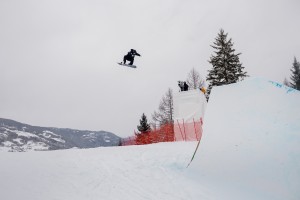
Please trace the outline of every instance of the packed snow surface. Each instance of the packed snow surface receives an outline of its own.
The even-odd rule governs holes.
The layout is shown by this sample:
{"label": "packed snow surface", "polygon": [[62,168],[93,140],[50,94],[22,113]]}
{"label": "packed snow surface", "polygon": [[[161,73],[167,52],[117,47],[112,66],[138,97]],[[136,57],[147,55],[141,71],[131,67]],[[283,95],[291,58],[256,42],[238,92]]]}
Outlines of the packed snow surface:
{"label": "packed snow surface", "polygon": [[300,92],[277,83],[259,78],[254,78],[234,84],[213,88],[206,112],[204,123],[202,140],[195,159],[188,170],[188,174],[201,186],[207,188],[215,199],[272,200],[300,200]]}
{"label": "packed snow surface", "polygon": [[1,199],[12,200],[28,199],[33,200],[89,200],[98,199],[112,200],[129,199],[134,200],[151,199],[155,200],[159,199],[170,200],[189,199],[184,179],[183,172],[186,168],[186,164],[191,157],[192,152],[196,146],[196,142],[179,142],[177,143],[166,143],[138,146],[114,147],[104,147],[93,149],[78,149],[62,150],[42,152],[34,152],[14,153],[0,152],[0,185]]}
{"label": "packed snow surface", "polygon": [[1,199],[12,200],[26,199],[35,200],[118,200],[122,199],[139,200],[258,200],[300,200],[300,92],[273,82],[262,79],[251,79],[239,83],[213,88],[204,119],[203,135],[196,156],[190,166],[186,168],[198,142],[175,142],[136,146],[116,147],[105,147],[93,149],[75,149],[40,152],[10,153],[6,152],[0,152],[0,189]]}

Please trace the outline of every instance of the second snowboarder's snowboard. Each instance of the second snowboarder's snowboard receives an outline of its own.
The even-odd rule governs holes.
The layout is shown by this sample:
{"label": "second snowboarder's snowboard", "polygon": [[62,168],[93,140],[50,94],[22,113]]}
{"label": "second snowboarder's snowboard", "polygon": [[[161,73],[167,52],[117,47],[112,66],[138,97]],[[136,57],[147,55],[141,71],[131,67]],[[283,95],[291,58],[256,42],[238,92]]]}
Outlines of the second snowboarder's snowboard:
{"label": "second snowboarder's snowboard", "polygon": [[125,64],[121,63],[117,63],[120,65],[129,67],[134,68],[138,68],[134,65]]}

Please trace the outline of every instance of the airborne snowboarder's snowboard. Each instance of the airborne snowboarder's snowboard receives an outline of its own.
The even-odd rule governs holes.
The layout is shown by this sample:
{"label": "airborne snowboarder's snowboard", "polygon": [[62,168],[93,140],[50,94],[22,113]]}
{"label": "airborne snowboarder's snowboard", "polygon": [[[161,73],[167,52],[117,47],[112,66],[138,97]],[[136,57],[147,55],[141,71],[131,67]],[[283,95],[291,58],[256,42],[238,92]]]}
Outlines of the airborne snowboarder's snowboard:
{"label": "airborne snowboarder's snowboard", "polygon": [[138,68],[134,65],[125,64],[121,63],[117,63],[120,65],[129,67],[134,68]]}

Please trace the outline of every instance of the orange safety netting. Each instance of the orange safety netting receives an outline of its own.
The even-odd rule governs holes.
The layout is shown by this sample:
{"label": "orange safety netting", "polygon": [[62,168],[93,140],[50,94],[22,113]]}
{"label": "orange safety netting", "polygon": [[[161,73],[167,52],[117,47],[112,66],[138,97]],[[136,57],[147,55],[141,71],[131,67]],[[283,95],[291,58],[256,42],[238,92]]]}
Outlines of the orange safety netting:
{"label": "orange safety netting", "polygon": [[162,142],[185,141],[196,141],[201,139],[202,133],[202,119],[188,123],[186,123],[183,121],[179,122],[179,121],[174,122],[174,124],[172,123],[166,124],[161,126],[157,129],[141,133],[134,133],[134,136],[122,139],[121,141],[121,145],[123,146],[132,145],[141,145]]}

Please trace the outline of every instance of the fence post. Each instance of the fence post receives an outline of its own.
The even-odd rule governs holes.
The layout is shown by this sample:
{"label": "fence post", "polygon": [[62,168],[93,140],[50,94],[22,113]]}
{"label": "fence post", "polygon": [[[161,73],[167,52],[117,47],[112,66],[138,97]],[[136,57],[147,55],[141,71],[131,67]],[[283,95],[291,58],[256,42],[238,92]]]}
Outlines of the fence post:
{"label": "fence post", "polygon": [[196,139],[197,140],[198,140],[196,128],[196,125],[193,117],[194,128]]}
{"label": "fence post", "polygon": [[185,125],[184,120],[183,118],[183,123],[184,133],[184,137],[185,135],[184,141],[186,141],[186,136]]}
{"label": "fence post", "polygon": [[184,139],[181,129],[180,125],[177,119],[177,124],[178,124],[181,135],[183,140],[184,140]]}
{"label": "fence post", "polygon": [[201,140],[203,131],[202,127],[203,123],[203,120],[201,116],[200,118],[200,124],[199,137],[199,142]]}

